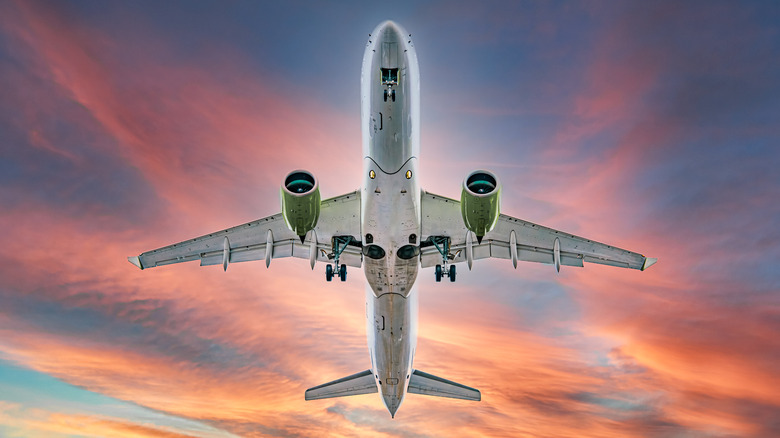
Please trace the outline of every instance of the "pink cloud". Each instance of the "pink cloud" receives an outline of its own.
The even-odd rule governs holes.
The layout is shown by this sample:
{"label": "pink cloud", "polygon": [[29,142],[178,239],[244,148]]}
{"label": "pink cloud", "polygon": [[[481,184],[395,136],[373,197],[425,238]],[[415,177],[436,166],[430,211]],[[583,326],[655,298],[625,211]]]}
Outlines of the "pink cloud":
{"label": "pink cloud", "polygon": [[94,436],[108,436],[120,438],[141,438],[145,437],[180,438],[200,436],[181,433],[165,428],[148,425],[136,424],[112,417],[82,415],[48,411],[41,409],[27,409],[15,404],[0,402],[0,423],[19,436],[49,436],[62,437],[80,435],[87,433]]}
{"label": "pink cloud", "polygon": [[[546,173],[550,184],[533,195],[554,205],[544,223],[661,257],[660,264],[641,274],[596,266],[567,270],[556,278],[582,308],[583,318],[572,327],[574,340],[543,337],[517,318],[516,309],[491,302],[482,293],[445,302],[422,320],[417,367],[481,389],[485,399],[479,404],[409,396],[395,423],[390,422],[376,395],[305,404],[303,389],[368,367],[364,333],[363,284],[354,280],[339,288],[326,284],[300,260],[274,261],[270,271],[256,263],[231,265],[227,273],[190,264],[138,272],[124,260],[130,254],[279,211],[275,193],[285,168],[323,169],[331,195],[356,188],[341,174],[358,175],[359,160],[343,161],[344,150],[359,157],[357,115],[334,114],[313,101],[293,101],[254,78],[241,58],[231,54],[215,58],[234,81],[226,83],[197,65],[162,63],[168,49],[160,43],[148,57],[129,54],[136,71],[126,77],[111,64],[111,54],[124,46],[94,30],[29,4],[18,4],[0,23],[32,52],[38,73],[55,81],[61,93],[40,104],[45,109],[64,99],[80,103],[117,144],[113,153],[137,169],[166,203],[164,216],[128,229],[116,229],[115,217],[69,211],[31,201],[0,212],[0,227],[7,235],[0,256],[13,262],[2,269],[4,286],[16,296],[88,311],[145,334],[125,337],[51,329],[27,314],[0,313],[0,348],[12,361],[91,390],[183,417],[204,420],[252,436],[263,435],[260,425],[283,433],[317,436],[338,430],[346,436],[403,434],[597,436],[641,435],[654,426],[663,434],[679,424],[697,431],[744,435],[763,432],[733,406],[745,400],[763,406],[777,407],[774,326],[776,303],[758,310],[753,302],[745,312],[717,304],[707,292],[737,290],[744,285],[700,279],[688,270],[706,236],[687,239],[643,230],[632,207],[652,200],[631,198],[620,184],[641,168],[651,149],[679,132],[671,119],[627,129],[616,148],[582,163],[557,163],[557,159],[603,130],[626,124],[657,79],[658,71],[643,63],[618,64],[610,56],[608,40],[588,71],[588,87],[571,98],[572,119],[539,157],[538,173]],[[67,417],[47,413],[32,427],[65,432],[70,421],[86,422],[94,433],[116,436],[168,433],[155,428],[108,419]],[[579,343],[610,343],[609,365],[595,365]],[[75,160],[79,158],[30,128],[32,146]],[[206,343],[237,357],[210,364],[200,359]],[[518,272],[505,268],[496,280],[511,288]],[[640,405],[648,411],[624,412],[608,404]],[[713,263],[726,263],[728,253],[707,254]],[[21,107],[25,122],[34,122],[37,111]],[[74,120],[82,130],[96,129],[84,121]],[[443,145],[453,138],[436,137]]]}
{"label": "pink cloud", "polygon": [[[40,74],[48,76],[60,86],[60,98],[71,99],[86,108],[104,130],[117,140],[117,154],[139,169],[162,197],[172,205],[178,215],[186,217],[196,216],[207,202],[214,210],[233,212],[229,215],[218,215],[220,220],[251,213],[245,203],[237,204],[233,199],[250,198],[258,192],[266,198],[274,192],[268,187],[278,187],[286,169],[335,167],[355,176],[360,161],[345,165],[339,157],[351,145],[357,157],[360,149],[358,127],[353,117],[342,116],[309,100],[292,101],[263,85],[262,81],[249,72],[244,60],[225,53],[206,52],[206,56],[219,56],[211,62],[222,64],[221,72],[230,78],[229,84],[199,66],[161,62],[171,54],[152,36],[135,44],[150,48],[143,56],[131,50],[126,55],[133,66],[132,75],[117,68],[113,53],[123,49],[100,33],[80,25],[68,22],[48,9],[18,3],[14,17],[29,25],[21,28],[5,22],[4,26],[39,56]],[[354,189],[348,180],[334,179],[332,188],[322,183],[323,189],[334,194]],[[44,147],[51,142],[33,134],[36,143]],[[231,190],[245,196],[223,196]]]}

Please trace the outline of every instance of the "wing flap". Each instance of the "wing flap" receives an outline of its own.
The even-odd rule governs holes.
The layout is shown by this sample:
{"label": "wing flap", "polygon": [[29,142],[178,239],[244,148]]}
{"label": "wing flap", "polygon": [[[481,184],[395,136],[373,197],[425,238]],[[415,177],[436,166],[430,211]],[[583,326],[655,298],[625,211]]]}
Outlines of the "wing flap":
{"label": "wing flap", "polygon": [[[508,242],[484,240],[481,244],[473,244],[473,255],[475,260],[490,258],[511,259]],[[552,249],[533,247],[517,244],[518,260],[522,261],[549,264],[553,264],[553,253]],[[431,247],[422,248],[421,259],[421,266],[425,268],[441,264],[441,255],[435,248]],[[607,264],[598,259],[590,260],[585,259],[582,255],[568,252],[561,252],[561,264],[566,266],[583,267],[583,260],[590,262]],[[466,262],[465,243],[452,246],[454,257],[450,263]],[[626,267],[625,265],[616,265]]]}
{"label": "wing flap", "polygon": [[416,394],[461,399],[466,400],[481,401],[481,394],[479,390],[417,370],[414,370],[410,379],[407,392]]}
{"label": "wing flap", "polygon": [[306,390],[305,395],[305,400],[313,400],[340,397],[374,393],[378,392],[376,382],[370,369],[355,374],[320,385]]}
{"label": "wing flap", "polygon": [[[258,244],[249,246],[236,248],[231,248],[230,259],[231,263],[260,260],[264,260],[266,253],[266,244]],[[216,255],[214,264],[222,264],[222,256],[221,252]],[[274,253],[277,258],[281,256],[280,254],[276,254],[276,242],[274,245]],[[203,261],[201,265],[204,265]]]}

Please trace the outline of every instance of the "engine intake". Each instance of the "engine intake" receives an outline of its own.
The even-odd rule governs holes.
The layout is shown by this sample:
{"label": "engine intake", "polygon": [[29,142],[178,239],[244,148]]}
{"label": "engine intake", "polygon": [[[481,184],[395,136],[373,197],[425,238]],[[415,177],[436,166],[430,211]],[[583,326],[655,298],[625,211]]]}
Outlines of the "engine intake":
{"label": "engine intake", "polygon": [[282,212],[285,222],[289,229],[298,235],[303,242],[306,234],[316,226],[320,212],[321,200],[318,181],[310,172],[303,170],[295,170],[286,176],[280,190],[281,194]]}
{"label": "engine intake", "polygon": [[470,173],[464,179],[461,196],[461,211],[466,228],[476,235],[478,242],[490,231],[495,227],[500,213],[500,196],[501,186],[497,177],[491,172],[484,170],[478,170]]}

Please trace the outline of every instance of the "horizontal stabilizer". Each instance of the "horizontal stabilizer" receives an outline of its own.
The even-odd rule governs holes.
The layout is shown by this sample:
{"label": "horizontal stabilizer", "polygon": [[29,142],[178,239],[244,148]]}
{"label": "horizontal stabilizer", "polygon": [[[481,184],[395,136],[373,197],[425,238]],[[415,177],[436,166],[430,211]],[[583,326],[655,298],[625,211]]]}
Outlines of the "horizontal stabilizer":
{"label": "horizontal stabilizer", "polygon": [[408,393],[452,398],[477,401],[481,401],[481,394],[479,390],[417,370],[413,370],[408,387]]}
{"label": "horizontal stabilizer", "polygon": [[313,400],[365,394],[374,393],[378,391],[375,380],[370,369],[362,372],[311,388],[305,391],[305,400]]}

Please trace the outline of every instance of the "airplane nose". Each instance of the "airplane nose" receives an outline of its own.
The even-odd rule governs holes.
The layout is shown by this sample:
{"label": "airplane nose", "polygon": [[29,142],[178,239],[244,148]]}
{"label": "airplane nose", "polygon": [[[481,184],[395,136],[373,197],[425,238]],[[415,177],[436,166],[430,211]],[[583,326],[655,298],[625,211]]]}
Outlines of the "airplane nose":
{"label": "airplane nose", "polygon": [[402,41],[404,37],[403,34],[404,31],[397,24],[392,21],[388,20],[380,24],[375,31],[378,38],[385,42],[398,42]]}
{"label": "airplane nose", "polygon": [[[394,22],[390,21],[385,21],[376,27],[374,35],[376,39],[374,54],[380,62],[380,67],[386,69],[400,69],[405,67],[405,49],[404,30]],[[389,82],[398,82],[389,76],[385,79]],[[392,75],[396,72],[388,71],[387,75]]]}

